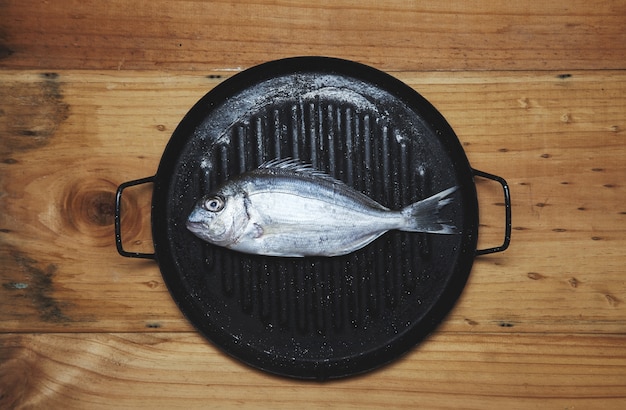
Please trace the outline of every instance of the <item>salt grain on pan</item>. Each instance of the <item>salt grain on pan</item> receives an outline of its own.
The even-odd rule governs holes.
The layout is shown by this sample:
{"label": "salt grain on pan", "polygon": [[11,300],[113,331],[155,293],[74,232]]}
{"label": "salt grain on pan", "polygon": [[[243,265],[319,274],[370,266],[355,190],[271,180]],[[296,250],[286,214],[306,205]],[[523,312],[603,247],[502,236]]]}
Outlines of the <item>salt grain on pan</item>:
{"label": "salt grain on pan", "polygon": [[201,161],[200,165],[201,169],[205,170],[206,171],[210,171],[213,167],[213,165],[209,157],[204,157]]}
{"label": "salt grain on pan", "polygon": [[398,130],[395,130],[394,135],[396,142],[402,146],[405,146],[407,143],[408,138],[404,135]]}

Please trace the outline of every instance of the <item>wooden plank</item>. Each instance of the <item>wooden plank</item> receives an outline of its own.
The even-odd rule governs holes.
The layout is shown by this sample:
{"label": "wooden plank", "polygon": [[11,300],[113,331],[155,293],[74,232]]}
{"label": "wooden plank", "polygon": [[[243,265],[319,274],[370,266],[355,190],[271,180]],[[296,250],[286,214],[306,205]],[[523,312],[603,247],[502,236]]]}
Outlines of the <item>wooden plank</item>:
{"label": "wooden plank", "polygon": [[435,0],[415,2],[397,0],[356,2],[351,0],[310,2],[264,0],[240,2],[216,1],[133,1],[115,0],[106,2],[67,0],[41,3],[35,0],[4,0],[0,4],[0,67],[10,68],[87,69],[229,70],[254,65],[268,60],[297,55],[329,55],[361,61],[388,70],[469,70],[623,69],[626,54],[625,3],[621,1],[581,0],[532,2],[494,2],[486,0],[443,2]]}
{"label": "wooden plank", "polygon": [[274,377],[252,369],[217,351],[193,333],[127,334],[80,334],[0,335],[0,408],[62,408],[69,409],[134,408],[216,408],[240,406],[270,408],[324,407],[353,408],[433,408],[450,409],[555,408],[589,408],[618,409],[626,406],[626,336],[485,334],[437,334],[403,359],[366,376],[324,383],[303,382]]}
{"label": "wooden plank", "polygon": [[[188,331],[192,329],[173,304],[154,262],[123,259],[117,254],[113,240],[113,198],[118,183],[154,174],[166,142],[185,112],[204,94],[223,79],[218,72],[200,75],[194,73],[65,71],[50,73],[5,70],[0,72],[0,324],[0,332],[95,332]],[[474,167],[503,176],[510,182],[513,200],[513,236],[511,249],[502,254],[477,258],[469,282],[457,307],[443,324],[442,331],[509,332],[512,325],[517,332],[608,333],[623,334],[626,327],[626,283],[623,279],[626,210],[623,177],[626,173],[624,134],[626,127],[626,73],[622,71],[575,71],[567,72],[401,72],[395,74],[433,102],[454,127]],[[150,251],[149,205],[150,187],[128,191],[124,224],[125,237],[130,248]],[[481,248],[501,242],[503,221],[502,194],[498,184],[477,180],[481,205]]]}

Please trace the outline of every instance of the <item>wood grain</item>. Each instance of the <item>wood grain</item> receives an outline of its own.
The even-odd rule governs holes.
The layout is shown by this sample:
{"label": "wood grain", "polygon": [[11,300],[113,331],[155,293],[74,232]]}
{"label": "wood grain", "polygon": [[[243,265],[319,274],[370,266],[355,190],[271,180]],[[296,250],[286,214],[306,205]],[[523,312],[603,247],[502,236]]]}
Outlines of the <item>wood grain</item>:
{"label": "wood grain", "polygon": [[626,403],[626,353],[624,336],[588,335],[560,335],[549,337],[543,335],[437,334],[406,357],[368,376],[327,383],[302,382],[274,377],[252,370],[217,351],[194,333],[122,334],[52,334],[38,335],[0,335],[0,385],[6,388],[0,396],[0,408],[10,408],[18,403],[23,408],[101,409],[106,408],[168,408],[249,407],[292,408],[304,405],[308,408],[387,408],[392,407],[453,409],[550,408],[622,408]]}
{"label": "wood grain", "polygon": [[295,55],[325,55],[342,57],[370,64],[386,70],[471,70],[622,69],[626,53],[626,34],[623,29],[626,15],[626,3],[619,1],[584,0],[528,2],[442,1],[435,0],[411,2],[397,0],[381,2],[356,2],[351,0],[310,2],[286,1],[133,1],[117,0],[104,2],[69,0],[62,1],[6,0],[0,3],[0,65],[7,68],[87,69],[228,70],[251,66],[268,60]]}
{"label": "wood grain", "polygon": [[[1,257],[0,328],[18,331],[187,331],[191,329],[169,297],[155,262],[121,259],[113,244],[113,204],[115,188],[123,181],[153,175],[172,130],[193,103],[223,79],[184,73],[66,71],[55,73],[0,71],[0,99],[5,119],[0,126],[5,137],[0,145],[3,196],[0,200]],[[566,78],[559,72],[420,73],[403,71],[396,76],[414,87],[438,107],[454,127],[474,167],[505,177],[511,185],[514,218],[512,247],[504,254],[478,258],[459,304],[442,327],[444,331],[486,331],[547,332],[623,333],[626,328],[626,288],[623,276],[624,222],[626,218],[625,192],[622,180],[626,172],[624,147],[626,75],[621,71],[569,72]],[[149,222],[150,186],[130,189],[125,197],[123,227],[127,249],[151,251]],[[502,193],[499,185],[477,178],[481,209],[480,247],[497,246],[503,237]]]}
{"label": "wood grain", "polygon": [[[528,2],[456,1],[329,1],[311,2],[260,0],[240,2],[185,0],[155,1],[0,0],[0,408],[205,408],[209,407],[472,408],[626,409],[626,282],[624,276],[626,237],[626,65],[626,2],[590,0]],[[403,358],[382,369],[360,377],[325,383],[306,383],[268,376],[224,355],[194,331],[174,305],[155,262],[123,259],[116,252],[113,239],[113,200],[118,183],[155,174],[165,144],[187,110],[211,88],[242,69],[272,59],[296,55],[328,55],[360,61],[398,76],[429,99],[453,126],[474,168],[506,177],[513,197],[513,238],[506,253],[477,258],[460,301],[436,332]],[[125,192],[123,225],[126,248],[151,252],[149,217],[151,188],[145,185]],[[476,179],[480,202],[480,248],[500,244],[503,232],[502,191],[496,183]]]}

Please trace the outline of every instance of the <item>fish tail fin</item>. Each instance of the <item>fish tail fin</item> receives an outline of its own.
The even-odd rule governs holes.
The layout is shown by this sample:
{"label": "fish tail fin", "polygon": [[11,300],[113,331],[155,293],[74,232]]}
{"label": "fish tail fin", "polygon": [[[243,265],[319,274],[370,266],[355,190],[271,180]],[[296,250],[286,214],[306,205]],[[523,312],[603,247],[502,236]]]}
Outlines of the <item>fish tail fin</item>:
{"label": "fish tail fin", "polygon": [[409,205],[400,211],[404,217],[405,223],[399,230],[411,232],[423,232],[443,234],[454,234],[459,232],[456,226],[450,224],[450,221],[442,221],[439,217],[439,211],[454,200],[450,197],[458,188],[456,185],[430,197]]}

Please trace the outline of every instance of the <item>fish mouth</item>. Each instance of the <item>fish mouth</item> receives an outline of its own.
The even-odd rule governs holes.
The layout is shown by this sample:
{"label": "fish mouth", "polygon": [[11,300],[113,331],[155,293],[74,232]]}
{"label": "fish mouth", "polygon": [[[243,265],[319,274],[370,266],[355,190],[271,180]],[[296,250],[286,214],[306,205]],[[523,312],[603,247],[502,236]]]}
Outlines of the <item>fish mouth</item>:
{"label": "fish mouth", "polygon": [[186,223],[186,228],[193,233],[196,234],[202,231],[205,227],[203,223],[201,222],[188,221]]}
{"label": "fish mouth", "polygon": [[207,228],[204,222],[200,212],[196,207],[190,214],[186,220],[186,228],[192,232],[196,234],[203,231]]}

